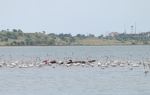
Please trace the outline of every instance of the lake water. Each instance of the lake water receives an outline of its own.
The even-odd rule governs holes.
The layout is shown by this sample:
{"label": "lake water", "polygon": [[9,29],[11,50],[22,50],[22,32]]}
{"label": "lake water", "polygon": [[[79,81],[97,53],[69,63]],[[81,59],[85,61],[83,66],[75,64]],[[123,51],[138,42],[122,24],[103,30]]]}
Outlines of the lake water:
{"label": "lake water", "polygon": [[41,47],[36,47],[32,46],[34,47],[0,47],[0,55],[4,57],[5,58],[10,58],[10,56],[14,59],[22,58],[26,58],[37,57],[45,58],[50,57],[48,58],[62,59],[66,57],[69,57],[79,59],[91,58],[98,59],[102,57],[109,56],[114,57],[139,59],[145,58],[149,58],[150,54],[150,46],[57,46],[47,47],[49,46]]}
{"label": "lake water", "polygon": [[[126,67],[122,67],[112,68],[101,69],[97,67],[68,67],[58,66],[55,68],[50,67],[36,68],[0,68],[0,95],[150,95],[150,74],[144,75],[144,69],[141,67],[130,70]],[[84,59],[88,57],[97,59],[103,56],[111,56],[119,58],[129,58],[141,60],[143,58],[150,58],[150,46],[87,46],[74,46],[76,47],[68,46],[62,46],[60,47],[54,46],[52,47],[0,47],[0,54],[2,58],[6,59],[10,59],[10,55],[14,59],[21,59],[25,58],[29,59],[31,57],[36,56],[44,58],[48,57],[62,59],[65,57],[69,57],[79,59]]]}

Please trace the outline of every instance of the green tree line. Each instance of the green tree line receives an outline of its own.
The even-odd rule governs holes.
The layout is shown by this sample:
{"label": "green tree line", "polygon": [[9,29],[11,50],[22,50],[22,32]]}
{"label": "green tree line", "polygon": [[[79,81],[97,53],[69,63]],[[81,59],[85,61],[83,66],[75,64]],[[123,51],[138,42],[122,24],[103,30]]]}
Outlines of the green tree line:
{"label": "green tree line", "polygon": [[52,33],[46,34],[46,32],[45,31],[32,33],[28,33],[24,32],[20,29],[13,29],[11,30],[7,29],[5,30],[1,30],[0,33],[0,45],[3,46],[44,46],[65,45],[85,45],[80,43],[81,41],[87,39],[92,40],[90,39],[105,40],[111,40],[113,39],[121,42],[122,43],[126,42],[127,41],[132,42],[132,44],[136,44],[140,42],[141,43],[146,44],[150,44],[150,32],[135,34],[128,34],[122,33],[112,37],[113,36],[104,36],[102,35],[96,36],[93,34],[86,35],[82,34],[78,34],[73,36],[74,35],[61,33],[59,34]]}

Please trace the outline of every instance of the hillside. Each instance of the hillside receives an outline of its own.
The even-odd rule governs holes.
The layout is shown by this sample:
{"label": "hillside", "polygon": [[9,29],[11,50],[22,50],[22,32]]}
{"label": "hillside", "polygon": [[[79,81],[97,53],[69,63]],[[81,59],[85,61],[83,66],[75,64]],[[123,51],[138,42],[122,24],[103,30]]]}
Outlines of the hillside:
{"label": "hillside", "polygon": [[52,33],[46,34],[46,32],[45,31],[41,32],[30,33],[26,33],[19,29],[15,29],[11,30],[11,31],[7,29],[8,30],[1,30],[0,33],[0,46],[55,46],[68,45],[66,46],[73,45],[136,45],[141,44],[139,45],[146,44],[150,44],[150,37],[149,32],[140,34],[121,34],[114,36],[105,36],[101,35],[96,37],[96,36],[92,34],[86,35],[82,34],[78,34],[74,36],[73,36],[70,34],[66,34],[60,33],[62,34],[56,34]]}

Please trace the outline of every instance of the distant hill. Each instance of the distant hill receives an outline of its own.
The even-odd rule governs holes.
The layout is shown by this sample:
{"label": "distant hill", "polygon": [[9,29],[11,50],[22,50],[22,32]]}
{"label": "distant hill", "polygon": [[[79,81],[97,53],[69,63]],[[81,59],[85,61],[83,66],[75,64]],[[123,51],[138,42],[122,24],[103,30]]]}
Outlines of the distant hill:
{"label": "distant hill", "polygon": [[74,36],[73,36],[70,34],[66,34],[60,33],[62,34],[56,34],[52,33],[46,34],[46,33],[44,30],[43,32],[27,33],[24,32],[20,29],[15,29],[11,30],[7,29],[8,30],[1,30],[0,33],[0,46],[57,46],[68,45],[66,46],[78,45],[76,46],[81,45],[85,46],[88,45],[121,45],[149,45],[150,43],[150,32],[146,32],[137,34],[130,34],[120,33],[115,32],[113,33],[109,33],[111,34],[107,36],[99,35],[101,36],[96,36],[92,34],[86,35],[82,34],[78,34]]}

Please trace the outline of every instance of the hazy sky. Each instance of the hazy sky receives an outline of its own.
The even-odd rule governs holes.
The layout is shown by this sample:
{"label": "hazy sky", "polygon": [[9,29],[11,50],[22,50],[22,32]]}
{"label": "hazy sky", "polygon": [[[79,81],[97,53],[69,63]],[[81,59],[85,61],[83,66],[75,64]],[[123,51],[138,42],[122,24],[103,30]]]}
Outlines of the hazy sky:
{"label": "hazy sky", "polygon": [[0,30],[9,28],[10,29],[16,28],[17,29],[21,29],[25,32],[39,32],[44,30],[50,33],[52,32],[55,33],[73,33],[71,34],[83,33],[85,34],[94,33],[98,35],[103,33],[104,34],[114,31],[119,32],[123,32],[124,30],[124,25],[128,31],[126,32],[130,32],[130,26],[134,24],[136,22],[138,32],[144,31],[150,31],[150,0],[0,0]]}

